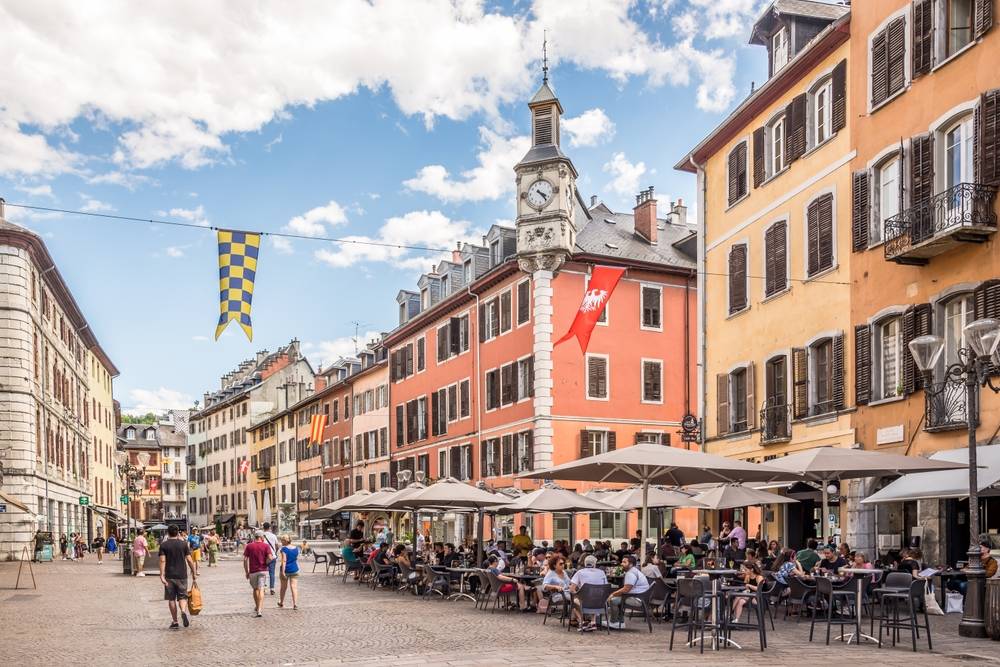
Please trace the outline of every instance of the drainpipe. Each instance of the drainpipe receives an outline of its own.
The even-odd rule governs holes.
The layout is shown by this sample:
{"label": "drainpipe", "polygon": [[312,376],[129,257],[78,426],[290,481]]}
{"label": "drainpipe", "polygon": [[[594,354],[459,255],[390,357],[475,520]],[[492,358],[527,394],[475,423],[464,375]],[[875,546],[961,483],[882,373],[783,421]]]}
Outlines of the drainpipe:
{"label": "drainpipe", "polygon": [[[472,292],[471,286],[467,286],[467,293],[475,299],[476,306],[474,316],[470,316],[469,334],[470,338],[470,345],[475,345],[473,377],[473,383],[476,407],[475,412],[477,451],[482,461],[482,437],[480,387],[480,349],[479,338],[480,334],[478,330],[480,301],[479,295]],[[484,514],[481,509],[477,514],[478,525],[477,532],[477,564],[482,563],[483,559],[483,528]],[[474,318],[477,324],[477,329],[475,341],[472,340],[471,331],[471,323]],[[483,471],[480,471],[480,478],[483,478]],[[470,396],[470,403],[473,397]]]}
{"label": "drainpipe", "polygon": [[707,295],[706,291],[707,265],[705,234],[706,228],[706,210],[707,188],[704,165],[696,163],[692,154],[689,158],[690,164],[697,170],[698,190],[698,230],[697,287],[699,295],[698,320],[698,356],[697,363],[699,367],[698,384],[699,411],[701,416],[700,443],[702,453],[706,451],[707,411],[707,372],[706,365],[707,351],[706,332],[705,328],[706,322]]}

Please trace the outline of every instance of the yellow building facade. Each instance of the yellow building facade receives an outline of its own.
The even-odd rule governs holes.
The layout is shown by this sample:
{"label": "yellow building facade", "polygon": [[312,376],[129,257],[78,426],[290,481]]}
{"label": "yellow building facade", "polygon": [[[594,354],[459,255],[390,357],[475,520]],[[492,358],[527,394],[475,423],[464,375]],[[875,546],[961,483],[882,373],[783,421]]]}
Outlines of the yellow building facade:
{"label": "yellow building facade", "polygon": [[[257,522],[261,524],[266,520],[274,521],[276,511],[276,496],[275,492],[277,476],[276,456],[277,426],[278,418],[270,416],[260,422],[252,425],[248,431],[250,442],[250,471],[247,484],[250,502],[255,503]],[[265,505],[265,494],[267,499],[267,507],[270,517],[266,518],[264,513]]]}
{"label": "yellow building facade", "polygon": [[106,538],[118,523],[118,514],[123,508],[120,502],[122,486],[114,458],[116,447],[116,421],[113,394],[113,379],[118,376],[118,370],[98,346],[87,352],[89,403],[86,413],[91,437],[91,445],[88,451],[91,471],[91,500],[93,515],[93,533]]}
{"label": "yellow building facade", "polygon": [[[853,359],[849,359],[850,309],[852,119],[849,110],[850,15],[846,7],[816,3],[785,4],[777,0],[755,24],[750,42],[767,47],[769,78],[675,167],[696,174],[698,180],[699,270],[699,378],[705,452],[760,462],[818,446],[854,447],[856,442],[851,420]],[[820,490],[800,484],[791,490],[800,503],[773,509],[763,518],[757,510],[723,512],[705,519],[714,528],[720,520],[742,520],[751,537],[763,525],[767,536],[796,546],[821,533],[823,520],[834,535],[842,524],[838,505],[832,505],[830,516],[822,517]]]}

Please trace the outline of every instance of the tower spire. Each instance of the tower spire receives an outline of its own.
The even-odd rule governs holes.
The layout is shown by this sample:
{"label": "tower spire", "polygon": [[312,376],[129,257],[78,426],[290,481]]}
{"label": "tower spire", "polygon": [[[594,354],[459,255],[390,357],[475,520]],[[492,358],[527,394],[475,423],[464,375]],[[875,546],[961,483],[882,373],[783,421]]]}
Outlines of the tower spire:
{"label": "tower spire", "polygon": [[543,84],[548,84],[548,72],[547,49],[547,30],[543,30],[543,65],[542,69],[543,73]]}

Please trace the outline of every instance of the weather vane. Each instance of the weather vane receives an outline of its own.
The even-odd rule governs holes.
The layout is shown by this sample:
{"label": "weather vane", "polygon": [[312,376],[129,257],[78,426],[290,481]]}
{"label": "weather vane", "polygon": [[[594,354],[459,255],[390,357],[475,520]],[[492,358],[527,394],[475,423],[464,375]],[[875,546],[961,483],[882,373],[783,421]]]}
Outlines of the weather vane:
{"label": "weather vane", "polygon": [[543,30],[543,83],[546,84],[548,83],[548,74],[547,51],[547,30]]}

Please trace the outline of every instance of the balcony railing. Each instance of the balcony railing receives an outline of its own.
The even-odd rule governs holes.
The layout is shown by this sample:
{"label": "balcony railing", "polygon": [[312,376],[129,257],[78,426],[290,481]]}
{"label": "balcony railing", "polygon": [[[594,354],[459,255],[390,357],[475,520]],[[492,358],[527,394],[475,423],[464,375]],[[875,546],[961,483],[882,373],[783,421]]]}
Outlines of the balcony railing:
{"label": "balcony railing", "polygon": [[925,424],[924,429],[928,431],[941,431],[967,428],[968,409],[965,385],[960,382],[946,382],[933,383],[925,392]]}
{"label": "balcony railing", "polygon": [[961,183],[932,197],[928,202],[909,208],[886,220],[884,250],[885,258],[896,263],[922,265],[928,263],[930,258],[948,251],[959,244],[971,242],[982,243],[997,230],[997,216],[993,208],[997,187],[970,183]]}
{"label": "balcony railing", "polygon": [[185,464],[190,466],[196,464],[196,458],[194,454],[186,454],[185,459]]}
{"label": "balcony railing", "polygon": [[270,468],[261,468],[256,471],[257,479],[262,481],[271,479],[271,473]]}
{"label": "balcony railing", "polygon": [[765,404],[760,413],[761,433],[761,442],[768,443],[788,441],[791,436],[791,424],[792,406],[784,403],[775,403],[769,399]]}

